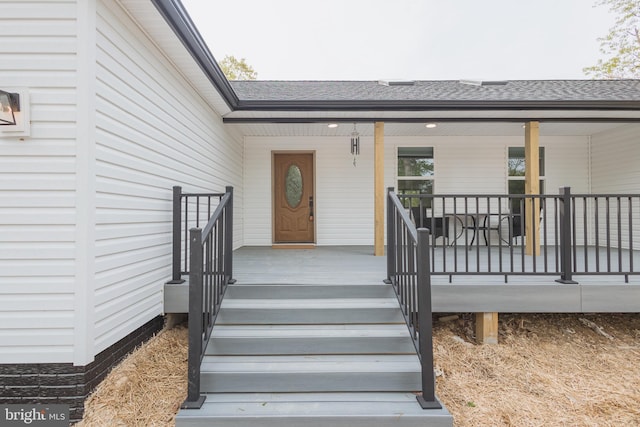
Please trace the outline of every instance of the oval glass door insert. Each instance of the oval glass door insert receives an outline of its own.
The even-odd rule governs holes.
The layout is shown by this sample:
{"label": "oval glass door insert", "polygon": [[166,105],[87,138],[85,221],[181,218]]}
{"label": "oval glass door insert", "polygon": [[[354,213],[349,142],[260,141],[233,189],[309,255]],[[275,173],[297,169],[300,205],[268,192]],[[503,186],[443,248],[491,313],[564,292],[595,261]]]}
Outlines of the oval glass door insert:
{"label": "oval glass door insert", "polygon": [[285,195],[288,205],[292,208],[297,207],[300,203],[302,199],[303,188],[303,184],[302,175],[299,167],[296,164],[289,166],[286,174],[285,183]]}

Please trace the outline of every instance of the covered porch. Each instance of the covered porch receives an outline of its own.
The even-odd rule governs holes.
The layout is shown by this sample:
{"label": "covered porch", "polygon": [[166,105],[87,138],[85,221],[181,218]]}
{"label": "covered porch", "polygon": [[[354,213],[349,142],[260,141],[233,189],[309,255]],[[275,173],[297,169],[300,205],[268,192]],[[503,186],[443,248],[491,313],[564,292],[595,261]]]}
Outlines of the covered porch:
{"label": "covered porch", "polygon": [[[477,258],[483,261],[486,274],[465,273],[451,276],[442,272],[431,276],[433,312],[638,312],[640,308],[640,275],[631,275],[627,284],[623,275],[574,275],[575,284],[563,284],[556,282],[560,275],[540,274],[509,276],[508,280],[494,268],[490,275],[484,259],[498,260],[500,248],[493,246],[482,246],[471,251],[460,248],[438,246],[434,252],[434,265],[441,265],[447,259],[452,260],[456,250],[462,263],[467,254],[474,264]],[[387,275],[387,257],[373,257],[373,246],[319,246],[313,249],[274,249],[270,247],[255,247],[245,246],[234,251],[234,277],[238,284],[321,284],[328,287],[348,283],[366,285],[382,284]],[[165,286],[165,311],[186,313],[188,309],[187,284]],[[634,251],[634,258],[640,267],[640,251]],[[526,268],[530,270],[534,263],[528,256]],[[578,250],[580,255],[592,249],[582,247]]]}

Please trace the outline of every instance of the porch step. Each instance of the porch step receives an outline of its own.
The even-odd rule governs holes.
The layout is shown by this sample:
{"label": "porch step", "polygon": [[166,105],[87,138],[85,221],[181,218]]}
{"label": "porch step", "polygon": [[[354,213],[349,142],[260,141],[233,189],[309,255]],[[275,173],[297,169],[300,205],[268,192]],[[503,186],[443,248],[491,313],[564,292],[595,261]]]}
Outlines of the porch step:
{"label": "porch step", "polygon": [[291,426],[322,427],[330,426],[335,427],[451,427],[453,422],[450,414],[445,408],[438,410],[423,410],[417,405],[415,395],[411,393],[367,393],[256,393],[208,394],[201,410],[181,410],[176,418],[176,427],[198,427],[215,425],[221,427],[286,427]]}
{"label": "porch step", "polygon": [[315,325],[219,325],[215,327],[206,351],[206,355],[287,355],[308,354],[325,355],[336,354],[415,354],[415,348],[404,324],[376,325],[334,325],[319,324]]}
{"label": "porch step", "polygon": [[390,298],[342,298],[290,299],[244,299],[224,298],[216,325],[243,324],[345,324],[351,323],[368,324],[402,323],[404,319],[399,309],[397,300]]}
{"label": "porch step", "polygon": [[207,393],[270,392],[290,393],[294,392],[389,391],[408,391],[419,390],[421,386],[420,364],[417,355],[347,355],[337,356],[315,355],[283,356],[205,356],[202,363],[201,380],[201,391]]}
{"label": "porch step", "polygon": [[375,285],[359,285],[329,284],[313,285],[279,284],[249,285],[235,284],[228,287],[225,298],[242,299],[286,299],[309,298],[394,298],[395,294],[392,287],[382,283]]}

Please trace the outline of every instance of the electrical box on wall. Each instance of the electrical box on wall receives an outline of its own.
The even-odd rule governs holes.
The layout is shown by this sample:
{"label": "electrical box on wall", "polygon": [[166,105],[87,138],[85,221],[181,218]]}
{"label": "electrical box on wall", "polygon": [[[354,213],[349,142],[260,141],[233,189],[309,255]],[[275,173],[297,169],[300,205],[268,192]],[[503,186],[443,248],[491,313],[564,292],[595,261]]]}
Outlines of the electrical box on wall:
{"label": "electrical box on wall", "polygon": [[30,102],[28,88],[20,88],[4,87],[0,86],[0,138],[6,138],[25,137],[30,136]]}

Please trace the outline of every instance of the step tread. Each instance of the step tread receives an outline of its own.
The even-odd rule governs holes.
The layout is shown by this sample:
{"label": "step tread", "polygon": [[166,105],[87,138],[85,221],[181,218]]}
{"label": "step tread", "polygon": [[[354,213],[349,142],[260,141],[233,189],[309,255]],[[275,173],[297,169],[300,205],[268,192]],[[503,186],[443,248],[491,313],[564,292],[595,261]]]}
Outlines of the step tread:
{"label": "step tread", "polygon": [[330,355],[272,356],[205,356],[202,363],[201,372],[206,373],[262,373],[327,373],[338,372],[342,373],[387,372],[420,372],[420,365],[417,355],[360,355],[354,356],[346,355],[342,356]]}
{"label": "step tread", "polygon": [[[176,419],[178,427],[184,421],[196,420],[251,419],[254,425],[274,426],[287,425],[299,425],[302,420],[306,426],[320,426],[333,425],[358,427],[363,426],[393,425],[404,426],[452,426],[453,420],[446,408],[426,411],[420,408],[413,393],[393,392],[374,392],[330,393],[231,393],[208,394],[203,406],[200,410],[181,410]],[[377,418],[381,423],[374,423]]]}
{"label": "step tread", "polygon": [[225,299],[222,304],[221,310],[230,309],[269,309],[273,310],[282,309],[297,309],[301,308],[308,309],[347,309],[351,308],[355,309],[364,308],[377,308],[400,309],[397,300],[393,298],[313,298],[311,299]]}
{"label": "step tread", "polygon": [[361,325],[355,324],[351,325],[347,324],[343,325],[322,325],[313,324],[309,325],[222,325],[216,326],[213,330],[212,339],[221,338],[305,338],[362,337],[410,337],[406,326],[401,324],[379,325]]}

